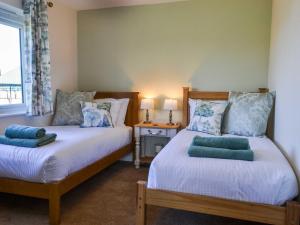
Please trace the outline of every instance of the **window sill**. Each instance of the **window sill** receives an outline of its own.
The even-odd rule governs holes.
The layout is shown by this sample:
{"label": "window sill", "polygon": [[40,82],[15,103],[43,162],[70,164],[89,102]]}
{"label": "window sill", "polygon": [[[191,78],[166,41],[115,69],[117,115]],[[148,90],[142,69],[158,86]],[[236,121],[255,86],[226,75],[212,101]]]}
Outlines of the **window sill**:
{"label": "window sill", "polygon": [[1,105],[0,108],[0,118],[11,117],[26,115],[26,111],[25,104],[17,104],[13,105]]}
{"label": "window sill", "polygon": [[3,118],[13,117],[20,116],[24,116],[27,114],[24,112],[15,112],[13,113],[0,113],[0,119]]}

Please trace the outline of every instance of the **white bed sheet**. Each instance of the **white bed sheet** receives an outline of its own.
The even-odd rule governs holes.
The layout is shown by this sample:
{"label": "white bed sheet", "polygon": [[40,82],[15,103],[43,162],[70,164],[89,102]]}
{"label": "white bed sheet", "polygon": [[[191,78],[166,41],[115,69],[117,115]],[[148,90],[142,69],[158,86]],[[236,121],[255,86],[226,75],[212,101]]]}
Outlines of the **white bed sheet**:
{"label": "white bed sheet", "polygon": [[50,144],[39,148],[27,148],[4,145],[0,144],[0,177],[5,177],[18,179],[28,181],[43,183],[47,183],[64,179],[67,176],[106,156],[131,142],[132,134],[132,127],[102,128],[79,128],[79,126],[50,126],[45,128],[48,133],[57,133],[57,138],[56,142]]}
{"label": "white bed sheet", "polygon": [[[296,177],[291,167],[286,159],[275,145],[267,137],[261,138],[254,137],[249,138],[250,145],[254,152],[254,156],[255,160],[253,162],[234,160],[188,157],[187,150],[195,135],[206,136],[210,135],[192,131],[182,130],[165,147],[155,158],[151,164],[148,179],[148,188],[195,194],[243,201],[276,205],[281,205],[297,196],[298,192],[298,185]],[[223,135],[232,137],[234,135]]]}

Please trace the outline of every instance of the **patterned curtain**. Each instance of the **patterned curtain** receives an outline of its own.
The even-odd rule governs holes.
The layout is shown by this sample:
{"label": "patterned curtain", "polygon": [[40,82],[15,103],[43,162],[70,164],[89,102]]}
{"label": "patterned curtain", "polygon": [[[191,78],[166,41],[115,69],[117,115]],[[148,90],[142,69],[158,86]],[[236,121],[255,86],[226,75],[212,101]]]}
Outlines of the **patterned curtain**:
{"label": "patterned curtain", "polygon": [[27,106],[27,115],[40,116],[47,114],[52,113],[53,109],[52,102],[51,79],[50,74],[50,58],[48,34],[48,25],[47,4],[46,0],[23,0],[23,5],[25,20],[25,53],[24,74],[25,102]]}

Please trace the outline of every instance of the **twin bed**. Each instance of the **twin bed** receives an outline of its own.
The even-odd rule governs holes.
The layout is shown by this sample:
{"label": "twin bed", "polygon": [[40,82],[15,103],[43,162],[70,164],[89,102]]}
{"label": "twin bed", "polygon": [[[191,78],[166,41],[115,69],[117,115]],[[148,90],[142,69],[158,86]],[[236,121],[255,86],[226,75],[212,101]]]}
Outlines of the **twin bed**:
{"label": "twin bed", "polygon": [[[188,156],[187,150],[195,135],[210,136],[208,134],[182,129],[155,158],[151,164],[148,178],[148,182],[138,181],[137,210],[137,225],[146,225],[146,206],[151,205],[179,209],[201,213],[228,217],[270,224],[287,225],[299,225],[300,205],[292,201],[298,194],[298,183],[295,175],[287,160],[268,137],[248,137],[251,149],[255,152],[255,161],[225,160],[206,158],[194,158]],[[188,102],[189,98],[207,100],[228,100],[228,92],[207,92],[191,91],[187,88],[183,88],[183,128],[189,124],[189,109]]]}
{"label": "twin bed", "polygon": [[101,128],[97,127],[83,129],[78,126],[50,126],[45,128],[48,132],[57,134],[57,140],[52,144],[46,145],[39,149],[31,148],[13,147],[9,145],[1,145],[0,168],[0,177],[4,177],[39,183],[46,183],[57,182],[95,162],[97,159],[101,159],[111,154],[122,147],[129,145],[132,141],[132,127]]}
{"label": "twin bed", "polygon": [[[300,205],[292,200],[298,195],[298,184],[293,170],[278,148],[267,137],[261,138],[249,138],[251,148],[255,153],[255,161],[250,162],[235,160],[224,160],[192,158],[187,155],[187,149],[195,135],[208,136],[207,134],[182,129],[157,156],[153,161],[150,168],[148,182],[138,181],[137,208],[137,225],[145,225],[146,205],[152,205],[172,208],[272,224],[285,225],[299,225]],[[79,128],[78,126],[46,127],[47,131],[57,133],[58,137],[56,142],[38,149],[33,149],[1,145],[0,164],[0,192],[9,193],[40,198],[49,200],[49,219],[51,225],[56,225],[60,223],[60,199],[62,195],[118,160],[133,149],[132,126],[138,122],[138,92],[97,92],[95,99],[104,98],[130,98],[125,121],[126,127],[108,128]],[[228,92],[205,92],[191,91],[184,87],[183,100],[183,127],[186,127],[189,121],[189,114],[188,99],[217,100],[228,100]]]}
{"label": "twin bed", "polygon": [[[155,189],[209,196],[248,202],[276,205],[281,205],[296,196],[298,191],[298,185],[294,174],[290,166],[274,144],[267,138],[249,138],[250,145],[254,152],[255,156],[255,161],[227,160],[207,158],[188,157],[187,150],[195,135],[207,136],[212,136],[204,133],[182,129],[170,142],[165,148],[153,161],[150,169],[147,187],[150,189]],[[233,135],[222,135],[227,136],[235,137]]]}
{"label": "twin bed", "polygon": [[36,149],[17,147],[4,145],[0,145],[1,150],[0,159],[0,192],[35,197],[49,200],[49,221],[51,225],[56,225],[60,223],[60,199],[62,195],[115,162],[125,155],[133,151],[132,127],[138,122],[138,92],[97,92],[94,99],[107,98],[129,98],[129,102],[125,122],[126,127],[106,128],[79,128],[79,126],[52,126],[46,127],[47,131],[58,135],[57,141],[46,146]]}

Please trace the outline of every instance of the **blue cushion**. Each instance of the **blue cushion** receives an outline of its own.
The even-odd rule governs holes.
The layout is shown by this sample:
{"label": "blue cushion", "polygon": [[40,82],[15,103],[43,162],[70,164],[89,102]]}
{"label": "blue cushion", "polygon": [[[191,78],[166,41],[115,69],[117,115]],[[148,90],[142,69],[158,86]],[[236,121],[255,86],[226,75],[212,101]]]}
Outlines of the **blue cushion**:
{"label": "blue cushion", "polygon": [[84,119],[83,123],[79,126],[83,128],[92,127],[113,127],[113,125],[112,118],[110,113],[111,103],[109,102],[102,103],[84,102],[80,102]]}
{"label": "blue cushion", "polygon": [[221,127],[223,115],[228,103],[226,102],[228,101],[207,101],[197,100],[196,105],[195,107],[190,107],[194,109],[195,109],[193,113],[193,117],[191,118],[189,126],[186,128],[189,130],[198,131],[215,135],[221,135]]}

